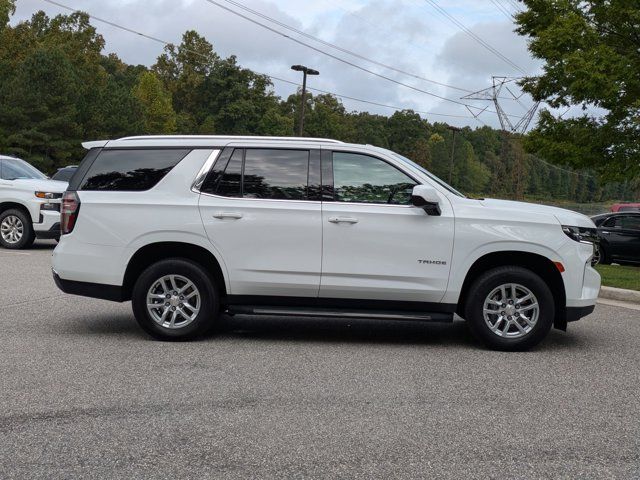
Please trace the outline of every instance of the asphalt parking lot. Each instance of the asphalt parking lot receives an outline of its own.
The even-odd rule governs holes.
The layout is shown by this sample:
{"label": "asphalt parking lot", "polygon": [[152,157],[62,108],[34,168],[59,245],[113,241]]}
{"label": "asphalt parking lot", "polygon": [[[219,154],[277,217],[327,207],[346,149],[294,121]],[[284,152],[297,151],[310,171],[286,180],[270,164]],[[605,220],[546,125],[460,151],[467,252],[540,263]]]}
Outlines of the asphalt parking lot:
{"label": "asphalt parking lot", "polygon": [[463,323],[436,325],[402,322],[228,318],[223,334],[190,343],[163,343],[150,340],[136,325],[128,305],[62,295],[49,275],[52,243],[39,243],[24,253],[0,250],[2,347],[0,353],[0,478],[428,478],[634,478],[640,477],[640,310],[600,304],[593,315],[571,326],[567,334],[555,330],[541,347],[529,353],[496,353],[475,346]]}

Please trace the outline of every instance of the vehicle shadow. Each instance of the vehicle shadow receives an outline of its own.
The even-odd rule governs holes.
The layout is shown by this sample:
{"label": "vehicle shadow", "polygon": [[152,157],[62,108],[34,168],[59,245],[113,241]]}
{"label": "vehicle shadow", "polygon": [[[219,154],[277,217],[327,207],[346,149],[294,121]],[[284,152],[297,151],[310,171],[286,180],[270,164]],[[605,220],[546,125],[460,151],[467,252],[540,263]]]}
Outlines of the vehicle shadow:
{"label": "vehicle shadow", "polygon": [[41,250],[52,250],[56,247],[57,243],[55,240],[36,240],[32,246],[27,249],[22,250],[20,251]]}
{"label": "vehicle shadow", "polygon": [[[220,324],[214,333],[195,340],[199,343],[217,343],[231,341],[313,343],[336,344],[420,345],[439,347],[444,346],[465,349],[482,349],[481,345],[473,338],[463,320],[458,319],[452,323],[434,323],[411,321],[325,318],[303,318],[239,315],[231,317],[225,315],[221,317]],[[141,330],[132,315],[128,314],[96,316],[90,320],[80,319],[70,328],[74,333],[82,335],[95,335],[118,336],[132,340],[155,341]],[[534,351],[581,348],[584,344],[578,336],[552,329],[545,341]]]}
{"label": "vehicle shadow", "polygon": [[462,320],[451,323],[433,323],[413,321],[326,318],[318,317],[311,318],[235,316],[233,317],[224,317],[218,336],[224,338],[295,342],[390,344],[455,345],[466,347],[475,346],[474,341]]}

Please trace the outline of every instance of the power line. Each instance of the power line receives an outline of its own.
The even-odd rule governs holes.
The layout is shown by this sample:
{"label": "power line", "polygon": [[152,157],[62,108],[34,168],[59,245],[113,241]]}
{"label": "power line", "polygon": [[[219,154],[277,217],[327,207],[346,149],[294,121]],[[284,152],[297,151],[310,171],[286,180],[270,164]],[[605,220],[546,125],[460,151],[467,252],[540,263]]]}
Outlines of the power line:
{"label": "power line", "polygon": [[[347,95],[332,92],[307,86],[307,89],[321,93],[332,95],[339,98],[346,99],[358,102],[392,109],[396,111],[409,110],[408,108],[399,107],[381,103],[374,101],[361,99]],[[411,110],[417,113],[426,115],[443,116],[447,117],[469,119],[469,116],[465,115],[446,114],[442,113],[432,112],[410,109]],[[300,86],[298,82],[283,79],[271,76],[270,78],[293,85]]]}
{"label": "power line", "polygon": [[500,3],[496,0],[490,0],[502,14],[506,16],[510,21],[513,21],[513,18],[510,12]]}
{"label": "power line", "polygon": [[[94,20],[133,34],[137,35],[167,46],[175,44],[168,41],[124,26],[108,20],[87,13],[88,17]],[[408,109],[378,102],[336,93],[316,88],[306,87],[310,90],[316,91],[321,93],[333,95],[339,98],[342,98],[366,104],[374,105],[399,111]],[[412,110],[419,114],[457,118],[469,118],[468,116],[416,110]],[[281,82],[297,86],[301,85],[297,82],[254,71],[256,73]],[[53,0],[41,0],[72,12],[82,13],[83,12]],[[209,57],[197,51],[186,48],[183,49],[188,52],[208,59]]]}
{"label": "power line", "polygon": [[505,1],[507,4],[512,6],[516,11],[517,12],[522,12],[522,9],[521,9],[519,4],[518,4],[517,0],[505,0]]}
{"label": "power line", "polygon": [[379,73],[340,57],[339,57],[291,36],[232,9],[213,0],[206,0],[206,1],[227,11],[276,34],[308,48],[333,59],[375,76],[435,98],[466,107],[481,110],[481,108],[471,105],[430,92]]}
{"label": "power line", "polygon": [[286,29],[306,38],[311,39],[323,45],[328,46],[342,52],[384,68],[421,80],[452,89],[471,94],[471,90],[466,89],[441,82],[421,76],[375,60],[358,53],[322,39],[287,24],[233,0],[222,0],[254,15],[276,24]]}
{"label": "power line", "polygon": [[[207,1],[221,8],[277,34],[325,55],[381,78],[416,91],[456,104],[463,106],[469,111],[471,117],[483,125],[487,125],[477,117],[484,112],[497,113],[485,108],[481,108],[441,96],[413,86],[370,70],[314,47],[266,25],[265,25],[242,14],[211,0]],[[89,17],[109,25],[166,45],[174,45],[173,43],[161,39],[117,24],[113,22],[91,15]],[[48,3],[53,4],[73,12],[82,12],[54,0],[42,0]],[[271,75],[255,72],[268,77],[279,80],[283,80]],[[184,50],[199,55],[196,51],[186,49]],[[520,118],[520,116],[514,115],[507,115],[516,118]],[[474,113],[471,109],[475,109],[479,112]],[[372,102],[367,100],[362,103],[367,103]]]}
{"label": "power line", "polygon": [[[327,52],[286,34],[274,28],[262,23],[213,0],[205,0],[208,2],[231,13],[274,33],[326,56],[351,66],[367,73],[413,90],[445,101],[463,106],[468,110],[473,118],[477,120],[479,115],[485,112],[496,113],[495,111],[487,110],[487,107],[482,108],[442,96],[419,88],[384,75]],[[515,115],[506,115],[519,119],[522,117]],[[471,109],[475,109],[479,111],[475,114]]]}
{"label": "power line", "polygon": [[572,174],[578,176],[582,176],[588,178],[596,178],[592,175],[585,173],[566,169],[554,164],[548,162],[540,158],[535,155],[530,155],[530,157],[542,163],[547,166],[569,174]]}
{"label": "power line", "polygon": [[516,64],[472,31],[441,7],[433,0],[423,0],[435,9],[443,16],[469,36],[503,61],[522,73],[526,74],[525,70]]}

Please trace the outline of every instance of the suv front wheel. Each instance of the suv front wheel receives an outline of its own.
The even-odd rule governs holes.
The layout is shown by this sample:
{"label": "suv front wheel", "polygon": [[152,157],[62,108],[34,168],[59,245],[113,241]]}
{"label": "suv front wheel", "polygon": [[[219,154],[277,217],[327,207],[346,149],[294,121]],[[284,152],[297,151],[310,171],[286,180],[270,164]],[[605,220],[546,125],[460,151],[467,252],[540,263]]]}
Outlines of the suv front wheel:
{"label": "suv front wheel", "polygon": [[201,266],[187,259],[174,258],[160,261],[148,267],[140,276],[135,284],[132,295],[132,305],[134,314],[141,327],[153,337],[163,340],[187,340],[206,333],[214,326],[219,314],[219,294],[212,278]]}
{"label": "suv front wheel", "polygon": [[473,335],[490,348],[498,350],[515,351],[525,350],[538,344],[548,333],[553,323],[555,308],[552,294],[547,284],[540,276],[525,268],[514,266],[507,266],[493,269],[484,273],[474,281],[469,291],[465,308],[465,317]]}

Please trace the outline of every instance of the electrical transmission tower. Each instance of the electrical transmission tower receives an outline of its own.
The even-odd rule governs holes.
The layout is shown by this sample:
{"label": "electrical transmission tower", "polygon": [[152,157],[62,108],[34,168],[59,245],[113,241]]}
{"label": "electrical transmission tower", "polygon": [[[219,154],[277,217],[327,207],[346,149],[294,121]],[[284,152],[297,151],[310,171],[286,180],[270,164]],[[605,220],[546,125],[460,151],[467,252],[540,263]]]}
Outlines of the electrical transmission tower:
{"label": "electrical transmission tower", "polygon": [[[483,100],[492,101],[495,107],[502,130],[514,133],[525,133],[529,126],[539,106],[540,102],[535,102],[515,124],[511,121],[510,117],[504,110],[501,105],[499,100],[504,98],[517,101],[523,108],[526,108],[520,99],[523,94],[516,95],[508,84],[517,80],[519,78],[500,76],[493,76],[492,79],[493,86],[466,95],[461,99],[474,100]],[[505,90],[509,96],[506,97]]]}
{"label": "electrical transmission tower", "polygon": [[[535,102],[529,109],[521,102],[522,92],[518,95],[508,86],[519,78],[500,76],[492,76],[492,86],[469,94],[461,98],[469,100],[485,100],[493,102],[503,133],[503,137],[500,156],[506,164],[510,166],[511,172],[505,171],[501,173],[507,178],[511,177],[513,189],[511,195],[518,200],[524,197],[526,169],[524,154],[509,133],[525,134],[541,102]],[[511,120],[509,115],[505,112],[500,103],[500,99],[515,100],[526,110],[525,114],[514,124]]]}

